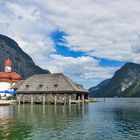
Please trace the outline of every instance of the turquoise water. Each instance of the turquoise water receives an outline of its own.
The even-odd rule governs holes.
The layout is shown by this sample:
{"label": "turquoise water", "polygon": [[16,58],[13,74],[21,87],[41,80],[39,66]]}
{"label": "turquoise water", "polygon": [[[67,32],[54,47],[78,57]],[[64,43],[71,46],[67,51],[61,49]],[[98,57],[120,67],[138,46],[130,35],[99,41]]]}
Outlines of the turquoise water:
{"label": "turquoise water", "polygon": [[100,102],[92,103],[83,106],[81,105],[75,105],[67,106],[59,105],[55,106],[51,105],[28,105],[30,104],[22,105],[4,106],[0,106],[0,140],[60,140],[136,140],[140,139],[140,99],[119,99],[108,99],[104,100],[99,98]]}

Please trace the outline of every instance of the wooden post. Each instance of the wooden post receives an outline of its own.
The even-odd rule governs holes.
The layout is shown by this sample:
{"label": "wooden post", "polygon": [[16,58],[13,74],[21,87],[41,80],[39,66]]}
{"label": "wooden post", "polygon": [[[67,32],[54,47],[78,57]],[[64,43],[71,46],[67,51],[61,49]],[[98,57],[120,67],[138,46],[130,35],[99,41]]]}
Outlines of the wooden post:
{"label": "wooden post", "polygon": [[82,94],[82,102],[84,105],[84,94]]}
{"label": "wooden post", "polygon": [[16,96],[18,97],[18,103],[20,106],[20,96]]}
{"label": "wooden post", "polygon": [[43,104],[45,104],[45,94],[43,94]]}
{"label": "wooden post", "polygon": [[48,93],[47,98],[47,104],[49,104],[49,100],[50,96]]}
{"label": "wooden post", "polygon": [[45,100],[48,105],[48,94],[45,94]]}
{"label": "wooden post", "polygon": [[78,96],[78,100],[80,101],[80,96]]}
{"label": "wooden post", "polygon": [[71,105],[71,96],[69,94],[69,105]]}
{"label": "wooden post", "polygon": [[47,97],[47,102],[49,105],[50,101],[50,94],[48,94]]}
{"label": "wooden post", "polygon": [[31,95],[31,104],[35,103],[34,102],[34,98],[32,93]]}
{"label": "wooden post", "polygon": [[50,97],[49,101],[50,99],[50,103],[53,103],[53,98],[51,93]]}
{"label": "wooden post", "polygon": [[57,98],[55,94],[54,99],[54,103],[56,106],[57,100]]}
{"label": "wooden post", "polygon": [[78,96],[78,103],[80,103],[81,99],[80,101],[80,96]]}
{"label": "wooden post", "polygon": [[23,105],[24,103],[24,94],[22,99]]}
{"label": "wooden post", "polygon": [[66,96],[64,96],[64,105],[66,105]]}

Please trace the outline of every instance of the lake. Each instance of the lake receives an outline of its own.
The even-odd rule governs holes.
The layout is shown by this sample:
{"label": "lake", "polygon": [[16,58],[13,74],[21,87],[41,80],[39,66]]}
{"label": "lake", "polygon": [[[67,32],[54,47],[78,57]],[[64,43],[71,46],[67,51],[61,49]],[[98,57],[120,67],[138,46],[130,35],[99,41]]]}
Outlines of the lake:
{"label": "lake", "polygon": [[0,106],[0,140],[60,140],[136,140],[140,139],[140,98],[133,98],[125,99],[119,98],[109,99],[99,99],[98,98],[99,102],[86,104],[87,105],[73,105],[69,106],[59,105],[32,105],[28,104],[22,105]]}

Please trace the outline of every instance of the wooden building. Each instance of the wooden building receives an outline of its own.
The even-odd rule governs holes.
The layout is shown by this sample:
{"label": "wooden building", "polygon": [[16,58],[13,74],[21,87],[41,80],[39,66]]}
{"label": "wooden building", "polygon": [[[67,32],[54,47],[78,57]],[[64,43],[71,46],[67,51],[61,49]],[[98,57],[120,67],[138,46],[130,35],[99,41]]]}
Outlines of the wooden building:
{"label": "wooden building", "polygon": [[88,91],[85,90],[82,85],[80,85],[74,82],[64,75],[65,74],[60,73],[57,73],[53,74],[40,74],[34,75],[23,81],[18,82],[13,88],[16,90],[17,94],[17,99],[19,103],[41,103],[46,104],[44,103],[53,104],[61,103],[68,104],[82,102],[86,102],[84,101],[88,100]]}

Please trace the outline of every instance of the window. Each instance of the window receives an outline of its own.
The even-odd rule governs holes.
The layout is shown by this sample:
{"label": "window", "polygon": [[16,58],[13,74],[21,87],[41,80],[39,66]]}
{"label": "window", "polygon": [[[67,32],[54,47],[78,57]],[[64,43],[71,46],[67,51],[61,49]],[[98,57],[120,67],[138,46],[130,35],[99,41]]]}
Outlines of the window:
{"label": "window", "polygon": [[30,86],[31,85],[26,85],[26,88],[29,88]]}
{"label": "window", "polygon": [[39,87],[40,88],[42,88],[44,86],[40,84]]}
{"label": "window", "polygon": [[58,84],[55,84],[54,87],[57,88],[58,86]]}

